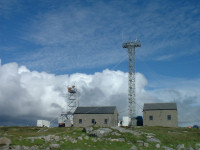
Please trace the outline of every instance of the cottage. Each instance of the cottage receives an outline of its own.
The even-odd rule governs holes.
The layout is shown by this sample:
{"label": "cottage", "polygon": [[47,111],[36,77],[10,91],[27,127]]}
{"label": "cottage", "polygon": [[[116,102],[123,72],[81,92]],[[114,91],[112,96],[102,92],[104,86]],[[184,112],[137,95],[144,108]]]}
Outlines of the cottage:
{"label": "cottage", "polygon": [[117,126],[118,120],[118,114],[116,106],[104,106],[102,107],[77,107],[77,108],[74,113],[74,126],[76,127],[80,127],[95,126],[106,127]]}
{"label": "cottage", "polygon": [[172,127],[176,127],[178,126],[177,115],[177,107],[176,103],[145,103],[144,105],[143,112],[143,116],[144,126],[159,126]]}

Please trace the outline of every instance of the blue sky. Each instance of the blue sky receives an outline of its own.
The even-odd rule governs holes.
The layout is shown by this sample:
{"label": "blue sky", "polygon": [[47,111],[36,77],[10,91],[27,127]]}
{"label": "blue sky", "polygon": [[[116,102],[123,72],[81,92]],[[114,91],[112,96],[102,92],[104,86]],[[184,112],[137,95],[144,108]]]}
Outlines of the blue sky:
{"label": "blue sky", "polygon": [[0,3],[0,24],[1,28],[0,32],[0,55],[2,60],[2,64],[10,62],[16,62],[20,65],[24,65],[32,70],[45,71],[50,73],[59,74],[79,72],[88,73],[93,73],[97,71],[101,71],[106,68],[112,69],[116,64],[121,63],[114,70],[128,71],[127,65],[128,61],[126,51],[121,46],[123,32],[125,40],[133,40],[136,38],[140,39],[142,43],[142,47],[138,48],[136,56],[137,71],[143,73],[150,78],[157,74],[174,77],[189,78],[196,78],[200,76],[198,66],[200,63],[199,57],[200,53],[199,45],[200,41],[200,19],[200,3],[198,0],[186,1],[182,0],[177,2],[168,0],[160,1],[138,1],[134,0],[126,1],[115,0],[111,1],[80,1],[76,0],[60,1],[41,0],[28,1],[22,0],[18,1],[12,0],[2,0]]}
{"label": "blue sky", "polygon": [[[45,73],[59,77],[63,75],[72,76],[77,73],[81,73],[82,76],[88,75],[88,77],[95,76],[97,72],[104,75],[106,69],[114,71],[113,74],[118,74],[117,71],[128,72],[128,62],[127,51],[121,47],[122,39],[122,32],[124,40],[134,40],[137,38],[141,41],[142,47],[136,49],[136,71],[145,76],[142,81],[147,80],[144,89],[154,95],[158,101],[165,99],[175,100],[176,99],[182,99],[178,102],[183,103],[189,101],[194,102],[193,105],[200,105],[200,96],[197,91],[200,89],[200,71],[199,67],[200,63],[200,0],[181,0],[177,1],[171,0],[124,0],[100,0],[96,1],[88,0],[61,0],[57,1],[47,0],[0,0],[0,55],[1,65],[12,68],[9,64],[14,62],[19,66],[24,66],[33,73],[38,72],[41,77]],[[19,70],[28,70],[19,68]]]}

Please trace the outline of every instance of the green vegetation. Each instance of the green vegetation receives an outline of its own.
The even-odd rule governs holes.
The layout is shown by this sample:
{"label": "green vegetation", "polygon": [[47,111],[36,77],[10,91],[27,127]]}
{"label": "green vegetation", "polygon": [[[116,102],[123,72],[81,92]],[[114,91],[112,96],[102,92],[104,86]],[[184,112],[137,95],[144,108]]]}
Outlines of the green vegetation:
{"label": "green vegetation", "polygon": [[[139,140],[146,142],[147,137],[147,133],[151,133],[158,139],[161,141],[161,146],[165,146],[169,147],[174,148],[179,144],[183,144],[187,147],[192,146],[194,149],[196,144],[200,143],[200,130],[197,129],[181,128],[153,127],[138,127],[130,129],[140,133],[139,137],[129,133],[121,133],[117,130],[111,129],[117,134],[110,134],[106,136],[101,138],[93,137],[89,137],[89,135],[84,132],[82,128],[50,128],[28,127],[0,127],[0,137],[5,137],[9,138],[12,142],[11,146],[18,145],[22,145],[31,147],[35,145],[39,147],[40,149],[44,149],[52,144],[59,144],[61,149],[71,149],[92,150],[105,149],[109,150],[116,149],[114,150],[130,149],[133,144],[139,148],[138,141]],[[156,143],[149,143],[148,147],[143,146],[142,149],[156,149],[155,147]],[[49,139],[49,142],[44,137],[50,135],[54,136],[54,139]],[[120,137],[126,141],[113,141],[109,139],[119,139]],[[60,139],[54,140],[56,135]]]}

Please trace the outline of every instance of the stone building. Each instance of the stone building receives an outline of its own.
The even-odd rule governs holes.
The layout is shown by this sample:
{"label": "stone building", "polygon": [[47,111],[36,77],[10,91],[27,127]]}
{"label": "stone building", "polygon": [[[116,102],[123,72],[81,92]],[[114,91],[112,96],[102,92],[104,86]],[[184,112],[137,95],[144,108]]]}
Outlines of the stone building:
{"label": "stone building", "polygon": [[82,127],[93,126],[106,127],[117,126],[118,122],[118,112],[116,106],[105,106],[101,107],[77,107],[77,108],[74,113],[74,127]]}
{"label": "stone building", "polygon": [[143,113],[143,120],[144,126],[159,126],[172,127],[176,127],[178,126],[177,111],[177,107],[176,103],[146,103],[144,104]]}

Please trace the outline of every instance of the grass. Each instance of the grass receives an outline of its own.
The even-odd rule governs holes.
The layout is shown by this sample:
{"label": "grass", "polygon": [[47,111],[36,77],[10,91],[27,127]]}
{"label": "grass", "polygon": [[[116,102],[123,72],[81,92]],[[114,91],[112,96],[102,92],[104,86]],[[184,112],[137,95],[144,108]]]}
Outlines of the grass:
{"label": "grass", "polygon": [[[137,141],[138,140],[146,141],[146,136],[147,135],[143,134],[139,136],[135,136],[130,133],[120,133],[120,136],[114,135],[111,134],[105,137],[101,138],[101,141],[96,141],[95,143],[92,139],[95,137],[91,137],[87,140],[83,138],[83,140],[77,140],[77,143],[73,143],[68,140],[63,139],[68,136],[75,139],[80,136],[87,136],[87,134],[82,131],[82,128],[56,128],[42,129],[38,127],[0,127],[0,137],[8,137],[12,142],[11,146],[16,145],[22,145],[31,147],[35,145],[40,146],[41,149],[44,149],[53,143],[60,143],[60,149],[67,149],[96,150],[100,150],[105,149],[110,150],[114,149],[115,150],[128,150],[134,144],[139,148]],[[182,128],[178,128],[156,127],[142,127],[138,128],[136,127],[131,129],[139,132],[150,133],[154,133],[156,138],[160,139],[161,143],[161,146],[165,146],[175,148],[179,144],[184,144],[186,148],[192,145],[193,149],[198,142],[200,145],[200,130],[196,129]],[[31,137],[37,137],[46,136],[49,135],[53,135],[61,137],[59,142],[53,141],[46,143],[44,139],[34,139],[34,141],[26,138]],[[149,143],[149,147],[141,147],[145,150],[151,149],[149,150],[155,149],[155,143]],[[116,139],[117,138],[124,138],[125,142],[108,141],[108,138]],[[113,131],[119,133],[117,130]]]}

